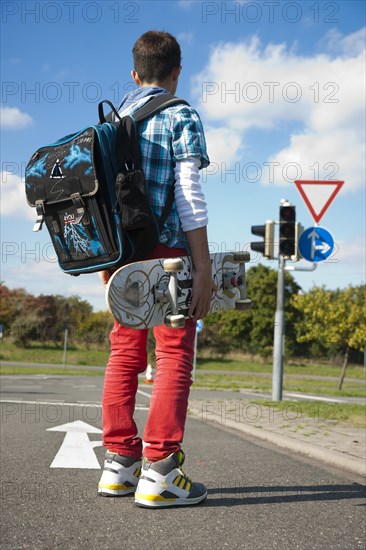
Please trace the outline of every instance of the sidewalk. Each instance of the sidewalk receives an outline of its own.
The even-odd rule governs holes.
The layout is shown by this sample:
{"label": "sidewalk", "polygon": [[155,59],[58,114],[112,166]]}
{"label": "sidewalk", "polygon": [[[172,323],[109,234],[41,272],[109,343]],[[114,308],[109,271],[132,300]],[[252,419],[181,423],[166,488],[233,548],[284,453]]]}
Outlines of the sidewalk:
{"label": "sidewalk", "polygon": [[341,422],[337,421],[331,413],[331,403],[328,415],[317,415],[315,411],[312,417],[302,414],[300,401],[295,407],[292,403],[284,411],[279,411],[274,408],[252,403],[245,399],[231,400],[208,400],[202,401],[191,399],[189,403],[189,414],[205,422],[214,423],[241,431],[245,434],[264,440],[276,445],[351,472],[361,476],[366,476],[366,430],[362,428],[353,428]]}

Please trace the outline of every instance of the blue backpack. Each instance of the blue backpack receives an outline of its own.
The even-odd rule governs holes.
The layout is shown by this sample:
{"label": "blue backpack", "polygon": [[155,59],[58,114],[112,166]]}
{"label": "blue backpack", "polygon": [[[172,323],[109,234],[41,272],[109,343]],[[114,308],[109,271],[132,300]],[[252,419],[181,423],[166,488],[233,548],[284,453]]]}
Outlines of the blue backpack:
{"label": "blue backpack", "polygon": [[[143,259],[158,243],[161,230],[170,211],[174,198],[173,188],[160,218],[156,219],[151,209],[146,192],[144,175],[141,169],[140,149],[137,136],[137,124],[167,107],[179,103],[188,103],[167,93],[153,97],[131,115],[121,117],[113,105],[107,99],[98,104],[99,123],[64,137],[53,144],[39,148],[31,158],[26,168],[25,177],[26,196],[29,205],[36,208],[37,216],[33,231],[40,231],[44,222],[48,230],[62,270],[72,275],[100,271]],[[106,117],[103,111],[103,103],[108,104],[112,110]]]}

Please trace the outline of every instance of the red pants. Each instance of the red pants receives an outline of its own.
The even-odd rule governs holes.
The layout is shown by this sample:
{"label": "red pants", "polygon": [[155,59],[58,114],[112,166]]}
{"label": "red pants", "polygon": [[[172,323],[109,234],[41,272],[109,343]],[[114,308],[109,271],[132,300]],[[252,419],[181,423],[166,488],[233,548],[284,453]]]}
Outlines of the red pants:
{"label": "red pants", "polygon": [[[156,341],[156,374],[147,421],[143,434],[144,448],[144,456],[151,461],[159,460],[178,450],[183,439],[187,410],[194,354],[195,322],[187,320],[184,329],[170,329],[164,325],[153,328]],[[109,451],[126,456],[141,458],[143,449],[142,440],[137,434],[138,428],[133,418],[136,393],[138,386],[138,374],[146,370],[148,329],[137,330],[127,328],[115,322],[110,336],[111,351],[106,370],[102,402],[103,422],[103,443]],[[162,257],[177,257],[187,253],[181,249],[170,249],[160,244],[149,256],[153,258]]]}

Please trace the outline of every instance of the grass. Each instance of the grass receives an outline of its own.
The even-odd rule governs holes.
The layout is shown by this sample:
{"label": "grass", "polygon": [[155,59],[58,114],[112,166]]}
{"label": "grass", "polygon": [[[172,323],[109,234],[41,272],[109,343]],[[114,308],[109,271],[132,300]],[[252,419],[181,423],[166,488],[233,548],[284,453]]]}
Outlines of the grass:
{"label": "grass", "polygon": [[[331,434],[331,427],[340,425],[349,428],[365,429],[366,425],[366,413],[364,405],[360,404],[338,403],[311,401],[287,401],[276,402],[268,400],[254,399],[249,400],[238,397],[237,399],[219,400],[213,403],[225,403],[225,412],[230,411],[231,419],[235,412],[235,418],[251,418],[251,426],[262,419],[286,431],[295,433],[300,432],[307,436],[319,434],[321,437]],[[254,427],[263,427],[259,424]]]}
{"label": "grass", "polygon": [[[109,349],[82,349],[74,347],[68,350],[66,369],[61,366],[63,359],[63,349],[51,345],[47,346],[34,345],[28,348],[18,348],[14,345],[9,343],[2,343],[0,358],[5,361],[20,361],[18,366],[1,365],[0,374],[15,375],[31,374],[101,376],[104,372],[88,369],[78,369],[77,366],[105,366],[107,362]],[[198,358],[196,376],[194,387],[236,391],[243,389],[266,391],[270,390],[272,385],[272,365],[257,363],[247,360]],[[285,365],[284,391],[337,396],[365,397],[365,385],[359,382],[365,379],[365,371],[363,367],[351,366],[347,370],[346,380],[340,392],[337,388],[340,369],[322,365],[309,365],[303,366]],[[59,365],[50,369],[46,366],[28,367],[21,366],[21,362],[40,363]],[[315,375],[327,377],[334,377],[338,380],[324,379],[311,380],[305,377]],[[288,374],[301,374],[305,378],[289,378]],[[199,371],[203,369],[217,371],[213,374],[205,374]],[[231,375],[219,371],[232,371]]]}
{"label": "grass", "polygon": [[[21,348],[17,347],[13,344],[7,343],[3,343],[1,346],[0,359],[4,361],[14,361],[36,363],[63,364],[63,348],[50,345],[48,346],[33,345],[27,348]],[[105,349],[100,350],[96,349],[82,349],[72,346],[67,351],[67,365],[105,366],[108,360],[109,350]]]}
{"label": "grass", "polygon": [[[104,370],[78,369],[77,366],[95,366],[104,367],[107,362],[109,350],[70,348],[67,354],[67,364],[65,369],[61,366],[63,359],[63,349],[59,347],[34,345],[29,348],[19,348],[9,343],[2,343],[0,358],[5,361],[19,362],[19,365],[0,365],[0,375],[63,375],[104,376]],[[228,359],[198,358],[196,376],[194,387],[212,389],[237,391],[245,389],[270,391],[272,386],[272,365],[257,363],[248,360]],[[365,371],[363,367],[351,366],[347,369],[346,380],[341,391],[337,390],[338,381],[327,378],[339,378],[340,368],[315,364],[313,365],[285,365],[284,391],[290,392],[309,393],[313,395],[327,395],[335,397],[365,397],[365,385],[359,382],[365,379]],[[315,398],[314,401],[307,402],[285,401],[279,402],[256,400],[259,405],[271,407],[278,411],[291,411],[291,407],[296,411],[300,406],[302,415],[324,423],[340,422],[358,428],[366,427],[365,410],[364,405],[317,402]],[[24,367],[23,362],[34,363],[47,363],[55,366]],[[305,378],[289,378],[287,374],[301,374]],[[326,377],[325,379],[309,379],[305,377],[315,375]],[[213,374],[206,374],[199,372],[203,370],[218,371]],[[298,424],[297,429],[303,429],[302,424]],[[227,374],[219,371],[233,371]]]}
{"label": "grass", "polygon": [[[233,375],[219,375],[197,374],[194,384],[194,388],[203,388],[213,390],[229,390],[238,392],[242,389],[247,389],[261,391],[270,391],[272,386],[271,376],[266,377],[248,376],[238,378]],[[345,382],[342,390],[337,390],[337,383],[334,381],[329,381],[325,380],[317,381],[302,379],[301,381],[290,379],[285,378],[283,390],[302,393],[309,393],[315,395],[328,395],[336,397],[365,397],[365,390],[360,387],[360,389],[354,389],[351,382]],[[0,365],[0,375],[32,375],[34,374],[55,375],[103,376],[105,371],[101,370],[80,369],[68,367],[25,367],[21,365]]]}
{"label": "grass", "polygon": [[[19,348],[10,343],[1,343],[0,359],[6,361],[13,361],[37,363],[59,364],[63,364],[63,348],[52,345],[33,345],[28,348]],[[207,358],[198,357],[197,362],[197,373],[201,370],[224,370],[238,372],[266,373],[270,375],[272,371],[272,364],[268,363],[260,363],[247,360]],[[68,348],[67,357],[67,365],[78,366],[105,366],[107,362],[109,353],[109,349],[84,349],[74,346]],[[342,368],[315,364],[311,365],[296,365],[286,364],[285,369],[286,374],[295,374],[309,376],[318,375],[316,376],[339,377]],[[347,370],[346,377],[361,380],[365,380],[365,368],[351,365]]]}
{"label": "grass", "polygon": [[[272,363],[266,363],[260,364],[257,362],[245,361],[226,359],[197,358],[197,370],[203,369],[208,370],[221,370],[234,371],[272,373]],[[285,368],[286,374],[294,374],[310,376],[328,376],[339,377],[341,372],[341,367],[336,367],[321,365],[296,365],[286,364]],[[361,366],[353,366],[348,367],[346,372],[347,378],[352,378],[365,380],[365,369]]]}
{"label": "grass", "polygon": [[83,369],[83,370],[75,368],[66,368],[60,367],[56,368],[40,367],[26,367],[19,365],[12,366],[4,365],[0,365],[0,375],[55,375],[53,376],[62,375],[96,376],[103,376],[104,372],[103,371]]}
{"label": "grass", "polygon": [[[291,415],[303,416],[310,418],[316,422],[323,423],[342,423],[350,425],[355,428],[366,428],[366,411],[364,405],[358,404],[349,404],[313,402],[304,402],[286,401],[276,402],[264,400],[255,401],[256,404],[273,408],[274,410]],[[305,426],[301,424],[296,424],[297,429],[303,429]]]}
{"label": "grass", "polygon": [[[239,391],[241,389],[248,389],[262,391],[267,391],[271,389],[272,385],[272,379],[271,375],[258,377],[254,375],[241,376],[221,374],[200,374],[197,370],[194,387]],[[337,389],[338,382],[332,380],[328,380],[296,379],[292,379],[285,376],[283,390],[287,391],[304,393],[308,393],[316,395],[324,395],[356,397],[365,397],[365,388],[361,385],[355,389],[354,385],[348,381],[344,382],[342,391]]]}

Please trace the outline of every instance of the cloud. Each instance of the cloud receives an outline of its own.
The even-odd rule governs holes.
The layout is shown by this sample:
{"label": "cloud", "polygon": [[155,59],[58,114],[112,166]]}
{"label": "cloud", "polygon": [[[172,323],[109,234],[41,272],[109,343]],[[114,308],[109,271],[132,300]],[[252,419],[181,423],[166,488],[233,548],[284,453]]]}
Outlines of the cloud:
{"label": "cloud", "polygon": [[[241,140],[237,131],[226,127],[212,127],[206,124],[205,129],[205,135],[211,163],[219,165],[222,163],[230,164],[241,155]],[[208,170],[210,173],[210,168]]]}
{"label": "cloud", "polygon": [[365,27],[345,36],[336,29],[330,29],[320,42],[320,46],[324,46],[326,50],[334,54],[342,54],[348,57],[356,56],[364,51],[366,39],[366,29]]}
{"label": "cloud", "polygon": [[189,46],[193,43],[194,37],[194,36],[193,32],[182,32],[177,35],[177,39],[179,43],[184,43],[188,46]]}
{"label": "cloud", "polygon": [[40,255],[35,256],[32,250],[37,250],[34,244],[24,249],[20,249],[15,256],[10,253],[8,257],[3,255],[2,274],[2,279],[9,288],[26,288],[27,291],[37,296],[41,294],[50,295],[54,295],[71,296],[76,295],[92,304],[95,310],[107,311],[107,306],[105,300],[105,292],[97,274],[90,274],[73,277],[62,272],[58,264],[53,248],[51,244],[40,247]]}
{"label": "cloud", "polygon": [[190,7],[197,1],[195,0],[178,0],[178,6],[184,9],[190,9]]}
{"label": "cloud", "polygon": [[361,235],[355,237],[353,241],[351,242],[340,241],[336,243],[337,249],[338,247],[337,254],[334,255],[338,260],[344,264],[357,267],[360,272],[364,274],[364,278],[366,279],[365,265],[366,261],[366,241],[365,236]]}
{"label": "cloud", "polygon": [[31,117],[17,108],[7,107],[0,107],[0,113],[1,127],[5,129],[22,129],[28,127],[33,121]]}
{"label": "cloud", "polygon": [[[362,31],[338,38],[342,54],[335,57],[327,53],[319,53],[312,56],[301,55],[297,49],[289,47],[284,43],[262,45],[256,35],[244,42],[215,44],[204,70],[193,78],[193,93],[196,99],[203,101],[200,108],[206,125],[212,127],[210,145],[214,150],[220,150],[221,133],[225,128],[228,134],[237,133],[236,152],[246,152],[251,130],[265,130],[267,135],[273,134],[272,152],[266,161],[276,163],[271,183],[286,183],[283,178],[284,164],[297,163],[300,171],[294,175],[303,179],[345,179],[344,191],[364,188],[364,146],[365,142],[364,119],[364,104],[365,88],[364,79],[365,47],[361,50]],[[288,143],[280,149],[276,144],[280,137],[282,144],[285,131],[288,136]],[[264,159],[242,158],[237,161],[259,161]],[[328,42],[334,40],[334,33],[328,38]],[[260,133],[256,132],[256,140],[260,139]]]}
{"label": "cloud", "polygon": [[1,202],[0,207],[1,213],[1,217],[5,216],[35,221],[36,216],[35,209],[30,207],[26,201],[25,190],[25,185],[19,176],[2,170],[1,175]]}

